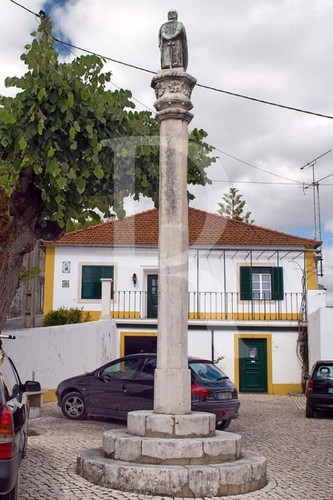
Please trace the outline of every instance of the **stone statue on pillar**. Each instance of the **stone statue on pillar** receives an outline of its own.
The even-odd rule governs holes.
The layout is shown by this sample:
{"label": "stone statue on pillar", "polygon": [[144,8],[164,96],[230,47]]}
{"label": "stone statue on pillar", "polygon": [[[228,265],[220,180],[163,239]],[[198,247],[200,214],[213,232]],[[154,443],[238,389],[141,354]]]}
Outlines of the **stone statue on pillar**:
{"label": "stone statue on pillar", "polygon": [[170,10],[168,14],[168,21],[161,26],[159,33],[159,45],[161,53],[161,69],[183,68],[185,72],[188,64],[188,54],[186,33],[184,25],[180,22],[178,22],[178,13],[174,10]]}

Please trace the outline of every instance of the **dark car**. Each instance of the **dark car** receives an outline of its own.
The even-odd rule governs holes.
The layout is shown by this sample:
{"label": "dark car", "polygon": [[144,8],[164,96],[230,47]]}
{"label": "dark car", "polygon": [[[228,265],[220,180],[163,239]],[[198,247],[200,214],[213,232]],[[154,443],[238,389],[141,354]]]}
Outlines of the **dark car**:
{"label": "dark car", "polygon": [[26,392],[31,392],[40,391],[40,383],[28,380],[25,384],[21,383],[18,373],[11,359],[7,356],[2,347],[2,339],[5,338],[9,339],[16,338],[9,335],[0,335],[0,499],[5,500],[14,500],[18,498],[18,486],[19,468],[27,446],[29,407]]}
{"label": "dark car", "polygon": [[[92,417],[113,418],[126,421],[128,412],[138,410],[152,410],[154,395],[154,373],[156,366],[156,354],[142,353],[129,355],[111,362],[89,373],[71,378],[63,381],[59,384],[56,392],[59,406],[66,417],[70,419],[82,419],[88,416]],[[189,362],[189,367],[191,371],[191,389],[192,411],[204,411],[216,414],[216,429],[225,430],[230,424],[231,420],[237,418],[240,404],[236,388],[227,375],[225,374],[210,361],[190,357]]]}
{"label": "dark car", "polygon": [[333,360],[323,360],[321,361],[316,361],[312,367],[311,374],[304,377],[307,380],[305,393],[306,397],[306,417],[311,419],[314,415],[314,411],[327,410],[333,411]]}

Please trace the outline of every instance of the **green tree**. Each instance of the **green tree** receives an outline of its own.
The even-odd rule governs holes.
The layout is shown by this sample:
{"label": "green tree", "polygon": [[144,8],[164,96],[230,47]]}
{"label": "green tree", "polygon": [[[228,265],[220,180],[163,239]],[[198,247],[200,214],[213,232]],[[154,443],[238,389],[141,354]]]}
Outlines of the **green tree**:
{"label": "green tree", "polygon": [[250,224],[254,224],[254,220],[250,219],[251,215],[251,212],[245,212],[244,214],[244,209],[246,202],[245,200],[242,200],[242,195],[240,194],[238,189],[231,187],[228,193],[225,193],[222,198],[222,202],[218,203],[219,207],[218,212],[219,214],[224,216],[238,221],[242,221]]}
{"label": "green tree", "polygon": [[[22,261],[25,254],[32,250],[38,238],[55,239],[61,237],[68,222],[73,219],[82,224],[91,219],[98,221],[97,209],[107,218],[113,211],[120,217],[124,216],[123,200],[127,195],[139,199],[141,195],[152,198],[156,204],[158,199],[159,131],[158,125],[149,112],[135,112],[129,90],[110,91],[106,88],[112,74],[102,72],[103,62],[99,57],[91,55],[77,58],[70,63],[60,63],[55,49],[50,20],[46,16],[40,24],[37,33],[32,33],[32,42],[21,57],[27,67],[27,71],[23,77],[6,78],[6,86],[19,89],[15,97],[0,97],[0,332],[20,280]],[[215,160],[211,155],[212,148],[204,141],[206,134],[203,130],[193,130],[191,134],[188,175],[189,184],[207,184],[206,168]]]}

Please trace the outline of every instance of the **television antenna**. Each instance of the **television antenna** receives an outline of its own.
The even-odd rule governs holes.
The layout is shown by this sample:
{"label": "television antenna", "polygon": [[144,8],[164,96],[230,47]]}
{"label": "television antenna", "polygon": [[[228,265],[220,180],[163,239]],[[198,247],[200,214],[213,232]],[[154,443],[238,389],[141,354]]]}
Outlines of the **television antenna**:
{"label": "television antenna", "polygon": [[[313,203],[314,225],[314,239],[321,241],[321,223],[320,200],[320,195],[319,188],[320,182],[329,177],[333,176],[333,174],[327,175],[316,181],[315,174],[315,166],[318,160],[326,155],[333,150],[329,150],[327,151],[301,167],[300,166],[301,171],[307,167],[312,167],[312,182],[307,184],[303,184],[303,191],[304,191],[311,187],[313,188]],[[323,275],[323,271],[322,260],[323,262],[322,254],[321,245],[317,253],[316,260],[319,265],[319,270],[318,275],[322,277]]]}

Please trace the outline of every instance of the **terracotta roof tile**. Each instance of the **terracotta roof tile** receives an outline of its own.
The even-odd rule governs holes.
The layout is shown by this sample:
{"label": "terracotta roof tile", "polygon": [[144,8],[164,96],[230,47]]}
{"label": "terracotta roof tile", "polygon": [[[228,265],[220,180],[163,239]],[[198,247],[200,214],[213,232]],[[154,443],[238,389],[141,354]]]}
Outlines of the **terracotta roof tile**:
{"label": "terracotta roof tile", "polygon": [[[255,246],[264,247],[282,247],[315,248],[320,245],[320,241],[300,237],[254,225],[229,219],[222,216],[189,207],[189,242],[191,246],[251,247]],[[71,245],[98,245],[126,246],[131,245],[158,246],[158,210],[152,209],[126,218],[122,220],[113,220],[84,229],[71,232],[54,242],[44,242],[45,245]]]}

